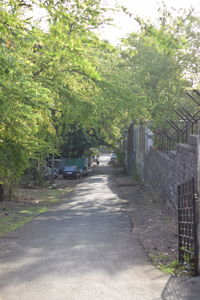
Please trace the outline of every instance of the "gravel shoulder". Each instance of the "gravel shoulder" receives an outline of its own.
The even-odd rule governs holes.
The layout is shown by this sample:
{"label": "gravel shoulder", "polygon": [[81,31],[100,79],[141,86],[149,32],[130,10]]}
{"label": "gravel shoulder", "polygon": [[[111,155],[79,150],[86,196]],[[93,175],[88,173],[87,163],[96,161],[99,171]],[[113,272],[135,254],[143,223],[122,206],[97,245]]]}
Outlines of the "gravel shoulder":
{"label": "gravel shoulder", "polygon": [[173,215],[171,211],[148,192],[142,185],[130,178],[124,175],[122,169],[116,167],[114,168],[116,187],[115,185],[116,192],[120,198],[127,202],[127,214],[129,215],[133,228],[133,233],[137,235],[146,253],[149,257],[154,265],[163,271],[171,275],[163,291],[162,296],[162,300],[200,300],[200,276],[192,277],[191,274],[181,268],[177,265],[178,259],[178,223],[177,216]]}
{"label": "gravel shoulder", "polygon": [[147,254],[155,265],[162,270],[166,272],[173,273],[173,265],[177,263],[178,259],[178,228],[176,216],[172,214],[170,210],[153,197],[142,185],[137,182],[134,182],[132,178],[125,176],[122,169],[116,167],[114,168],[116,187],[116,192],[120,198],[127,201],[127,212],[133,225],[133,232],[137,234]]}

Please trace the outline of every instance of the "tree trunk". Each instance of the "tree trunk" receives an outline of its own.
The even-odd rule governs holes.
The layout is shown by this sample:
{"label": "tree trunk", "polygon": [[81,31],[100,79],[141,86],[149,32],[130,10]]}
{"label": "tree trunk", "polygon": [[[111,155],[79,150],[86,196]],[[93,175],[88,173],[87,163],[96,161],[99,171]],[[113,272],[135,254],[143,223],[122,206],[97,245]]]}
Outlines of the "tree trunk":
{"label": "tree trunk", "polygon": [[3,201],[4,199],[4,188],[2,184],[0,184],[0,201]]}
{"label": "tree trunk", "polygon": [[51,168],[51,173],[50,180],[50,184],[54,184],[54,180],[55,182],[54,177],[54,167],[55,165],[54,154],[52,155]]}

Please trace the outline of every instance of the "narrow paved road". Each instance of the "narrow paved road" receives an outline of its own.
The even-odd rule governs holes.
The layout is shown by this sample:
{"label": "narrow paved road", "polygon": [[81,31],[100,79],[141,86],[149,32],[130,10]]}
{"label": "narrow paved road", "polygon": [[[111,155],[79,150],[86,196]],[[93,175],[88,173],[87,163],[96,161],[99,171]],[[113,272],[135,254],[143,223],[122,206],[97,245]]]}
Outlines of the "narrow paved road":
{"label": "narrow paved road", "polygon": [[100,300],[152,300],[161,299],[162,291],[167,282],[168,277],[153,267],[147,258],[136,236],[131,231],[132,226],[126,212],[124,204],[112,190],[113,181],[110,167],[105,166],[108,158],[104,156],[100,162],[100,166],[95,168],[93,175],[82,180],[76,189],[66,201],[52,210],[41,215],[21,229],[0,240],[6,244],[7,250],[1,257],[0,282],[0,300]]}

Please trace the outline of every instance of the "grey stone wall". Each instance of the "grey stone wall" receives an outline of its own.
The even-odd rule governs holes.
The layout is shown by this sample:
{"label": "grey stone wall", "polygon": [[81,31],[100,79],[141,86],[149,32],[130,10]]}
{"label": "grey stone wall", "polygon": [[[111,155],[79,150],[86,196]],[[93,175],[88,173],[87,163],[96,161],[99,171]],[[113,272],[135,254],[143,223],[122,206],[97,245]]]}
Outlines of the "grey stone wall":
{"label": "grey stone wall", "polygon": [[168,153],[161,152],[153,148],[152,148],[145,154],[144,163],[144,183],[149,186],[156,197],[163,201],[169,206],[176,212],[177,210],[177,186],[181,183],[183,183],[193,177],[197,178],[197,136],[193,135],[188,137],[188,144],[178,144],[175,151],[171,151]]}

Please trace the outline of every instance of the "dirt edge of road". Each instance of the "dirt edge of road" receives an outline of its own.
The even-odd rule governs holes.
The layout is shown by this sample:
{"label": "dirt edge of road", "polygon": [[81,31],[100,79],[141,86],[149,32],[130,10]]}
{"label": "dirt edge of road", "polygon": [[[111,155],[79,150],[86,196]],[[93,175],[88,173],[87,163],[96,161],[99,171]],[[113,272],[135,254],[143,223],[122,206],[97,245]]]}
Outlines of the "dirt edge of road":
{"label": "dirt edge of road", "polygon": [[114,171],[115,175],[114,178],[116,185],[116,192],[121,199],[127,201],[127,212],[131,220],[133,229],[132,232],[138,235],[140,241],[145,251],[155,266],[167,273],[173,274],[174,273],[179,274],[184,272],[178,263],[178,226],[176,217],[164,204],[159,202],[144,186],[137,182],[133,181],[133,179],[123,174],[122,169],[116,167]]}
{"label": "dirt edge of road", "polygon": [[57,205],[63,201],[67,197],[70,192],[74,190],[77,184],[80,183],[80,180],[66,180],[56,179],[56,188],[53,188],[50,184],[45,187],[39,186],[35,186],[31,188],[24,188],[20,187],[16,188],[14,195],[12,200],[8,201],[0,202],[0,237],[3,237],[7,234],[21,227],[27,223],[31,221],[37,216],[42,213],[46,212],[51,209],[55,205]]}

